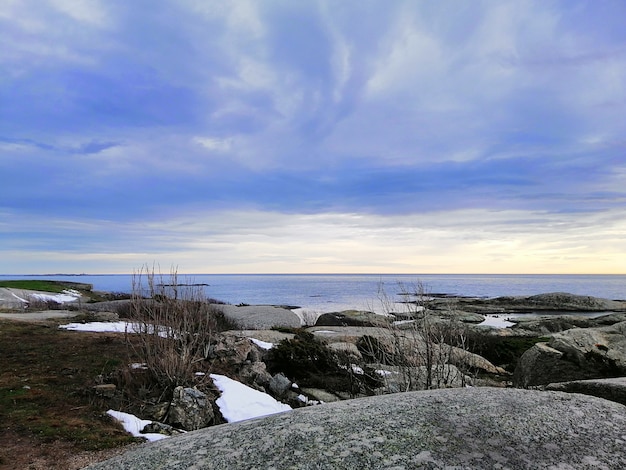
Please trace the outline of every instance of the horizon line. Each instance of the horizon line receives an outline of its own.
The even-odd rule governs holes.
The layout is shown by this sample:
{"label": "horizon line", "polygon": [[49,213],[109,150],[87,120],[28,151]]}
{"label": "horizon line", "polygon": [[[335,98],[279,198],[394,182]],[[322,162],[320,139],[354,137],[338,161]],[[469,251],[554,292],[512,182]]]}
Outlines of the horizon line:
{"label": "horizon line", "polygon": [[[530,272],[518,273],[503,273],[495,272],[491,273],[481,272],[461,272],[457,273],[453,272],[440,273],[434,272],[414,272],[410,273],[396,272],[385,273],[383,272],[299,272],[291,273],[287,272],[229,273],[211,273],[207,272],[199,273],[174,271],[178,275],[192,276],[196,275],[251,276],[269,275],[286,276],[328,276],[332,275],[345,276],[353,275],[374,276],[391,276],[395,275],[402,276],[451,276],[455,275],[466,276],[478,276],[482,275],[487,276],[625,276],[626,272],[622,273],[593,273],[589,272],[571,273],[561,273],[557,272],[547,273],[534,273]],[[65,276],[70,277],[93,276],[120,276],[142,274],[142,273],[125,272],[127,273],[18,273],[0,274],[1,277],[14,276]],[[168,275],[172,272],[155,272],[155,274],[164,275]]]}

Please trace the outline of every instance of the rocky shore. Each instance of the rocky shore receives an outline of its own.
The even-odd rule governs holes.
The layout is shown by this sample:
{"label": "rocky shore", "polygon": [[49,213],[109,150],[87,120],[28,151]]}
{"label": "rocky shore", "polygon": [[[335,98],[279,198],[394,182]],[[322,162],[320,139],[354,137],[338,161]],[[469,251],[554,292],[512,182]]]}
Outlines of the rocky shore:
{"label": "rocky shore", "polygon": [[[470,468],[480,461],[491,468],[534,468],[553,465],[557,468],[621,468],[624,457],[616,443],[624,438],[624,409],[603,400],[564,393],[586,394],[626,404],[626,302],[553,292],[536,296],[481,299],[437,297],[413,304],[405,312],[382,315],[357,310],[321,314],[314,325],[307,325],[290,307],[215,305],[235,328],[219,334],[206,347],[206,366],[297,408],[323,402],[327,405],[240,425],[214,426],[222,422],[214,401],[220,395],[215,389],[176,388],[173,400],[143,406],[144,419],[154,420],[151,432],[172,433],[172,426],[199,431],[146,447],[95,468],[134,468],[139,458],[151,463],[147,468],[189,468],[192,459],[212,468],[226,468],[243,458],[247,467],[303,468],[381,466],[444,468],[449,464]],[[80,314],[83,320],[115,320],[126,309],[129,301],[84,302],[80,300],[62,315]],[[581,444],[582,439],[597,439],[591,425],[593,413],[612,415],[609,433],[616,433],[610,444],[593,447]],[[482,325],[487,315],[512,316],[513,327],[499,328]],[[121,393],[114,382],[97,385],[101,397],[113,400]],[[246,433],[269,437],[281,445],[270,451],[262,438],[253,441]],[[585,435],[570,432],[565,424],[574,419],[584,425]],[[395,425],[406,417],[414,423],[410,436]],[[452,413],[448,421],[432,414],[436,408]],[[16,293],[5,289],[0,298],[12,303]],[[494,407],[515,408],[513,416],[494,411]],[[392,393],[431,388],[445,389],[397,395]],[[27,313],[6,313],[17,319],[46,312]],[[353,452],[356,441],[371,443]],[[513,424],[513,420],[532,424],[531,428]],[[370,429],[352,421],[374,423]],[[315,426],[320,420],[331,425]],[[424,436],[439,436],[435,441]]]}

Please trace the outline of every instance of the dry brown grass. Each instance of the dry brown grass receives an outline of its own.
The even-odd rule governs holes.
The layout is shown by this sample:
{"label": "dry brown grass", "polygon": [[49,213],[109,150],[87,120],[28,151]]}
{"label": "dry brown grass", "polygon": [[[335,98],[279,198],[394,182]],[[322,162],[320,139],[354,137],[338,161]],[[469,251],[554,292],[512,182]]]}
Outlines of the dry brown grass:
{"label": "dry brown grass", "polygon": [[95,396],[92,389],[98,376],[110,374],[128,361],[128,350],[124,336],[118,334],[73,332],[58,329],[58,323],[50,322],[31,323],[11,321],[0,321],[0,350],[2,354],[0,365],[0,468],[57,468],[61,469],[80,468],[90,462],[104,459],[121,447],[137,441],[131,437],[105,414],[111,404],[107,399]]}

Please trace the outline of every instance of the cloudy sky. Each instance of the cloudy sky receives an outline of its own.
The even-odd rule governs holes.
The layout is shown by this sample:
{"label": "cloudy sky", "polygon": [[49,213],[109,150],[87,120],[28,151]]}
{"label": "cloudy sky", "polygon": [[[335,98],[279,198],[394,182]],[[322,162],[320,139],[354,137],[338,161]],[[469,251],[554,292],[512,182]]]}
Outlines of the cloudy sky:
{"label": "cloudy sky", "polygon": [[182,273],[626,273],[626,3],[622,0],[392,0],[132,0],[0,0],[0,273],[129,273],[145,264],[175,265]]}

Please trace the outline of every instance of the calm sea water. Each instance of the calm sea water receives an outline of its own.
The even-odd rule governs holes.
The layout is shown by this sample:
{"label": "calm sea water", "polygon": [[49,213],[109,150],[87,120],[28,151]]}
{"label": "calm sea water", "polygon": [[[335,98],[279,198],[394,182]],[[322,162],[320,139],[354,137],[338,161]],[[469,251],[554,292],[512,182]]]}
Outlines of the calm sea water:
{"label": "calm sea water", "polygon": [[[434,275],[430,274],[400,275],[188,275],[178,274],[178,283],[204,283],[209,285],[204,288],[207,296],[231,303],[291,305],[324,312],[335,311],[353,308],[378,310],[380,302],[378,293],[381,287],[391,299],[401,292],[400,282],[410,287],[418,282],[422,283],[426,292],[481,297],[493,297],[507,295],[530,295],[552,292],[565,292],[581,295],[588,295],[611,299],[626,299],[626,275]],[[133,275],[87,275],[73,276],[51,275],[46,276],[0,275],[0,279],[50,279],[89,283],[97,290],[120,292],[131,292]]]}

